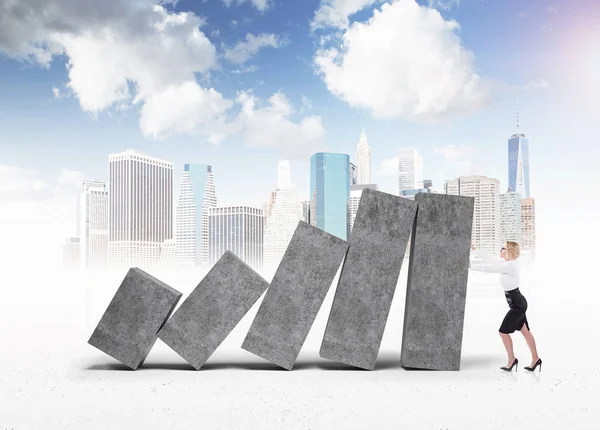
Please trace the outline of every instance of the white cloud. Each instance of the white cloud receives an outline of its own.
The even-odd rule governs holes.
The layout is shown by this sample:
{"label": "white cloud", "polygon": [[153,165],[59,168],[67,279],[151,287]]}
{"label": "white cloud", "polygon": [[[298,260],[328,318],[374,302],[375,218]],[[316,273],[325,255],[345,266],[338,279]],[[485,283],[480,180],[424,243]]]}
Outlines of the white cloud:
{"label": "white cloud", "polygon": [[461,0],[429,0],[429,7],[438,9],[447,10],[460,6]]}
{"label": "white cloud", "polygon": [[274,94],[268,100],[268,105],[264,107],[257,107],[259,100],[248,92],[242,92],[238,94],[237,100],[241,106],[241,110],[235,121],[236,127],[243,133],[246,143],[252,147],[272,147],[280,149],[283,153],[292,157],[303,157],[314,153],[321,145],[325,133],[320,116],[307,116],[302,118],[299,123],[295,123],[291,119],[295,112],[289,100],[281,93]]}
{"label": "white cloud", "polygon": [[[174,134],[190,128],[190,116],[180,108],[178,99],[166,96],[176,88],[180,93],[185,89],[193,89],[185,101],[186,105],[193,105],[196,111],[215,112],[219,121],[220,109],[215,109],[222,97],[214,90],[201,88],[196,81],[196,73],[206,74],[217,64],[216,49],[200,29],[204,22],[200,17],[188,12],[173,13],[150,0],[110,0],[104,2],[53,0],[42,3],[36,0],[25,0],[4,5],[4,12],[0,17],[0,49],[15,58],[27,58],[44,66],[48,66],[54,54],[63,53],[69,58],[67,64],[69,79],[67,87],[79,101],[82,109],[93,114],[115,107],[120,108],[139,104],[143,113],[156,111],[155,106],[146,104],[161,99],[163,111],[179,112],[181,116],[172,115],[158,127],[142,117],[140,123],[144,135]],[[195,125],[204,125],[211,120],[202,114]],[[198,96],[197,100],[189,101],[191,96]]]}
{"label": "white cloud", "polygon": [[52,91],[55,98],[58,99],[62,98],[62,95],[58,87],[52,87]]}
{"label": "white cloud", "polygon": [[146,101],[141,111],[140,120],[140,127],[146,137],[160,138],[180,134],[192,134],[196,132],[202,133],[208,140],[215,144],[220,143],[221,139],[216,136],[220,133],[216,130],[218,124],[224,123],[226,113],[234,103],[224,98],[221,94],[213,89],[208,90],[200,87],[195,81],[187,81],[180,85],[176,85],[165,88],[162,92],[153,94]]}
{"label": "white cloud", "polygon": [[319,7],[316,11],[311,22],[311,30],[330,27],[344,29],[349,28],[349,17],[371,5],[381,2],[383,0],[321,0]]}
{"label": "white cloud", "polygon": [[399,174],[399,157],[396,157],[384,159],[380,165],[379,174],[385,176],[393,176]]}
{"label": "white cloud", "polygon": [[445,159],[449,161],[453,161],[470,156],[475,153],[475,148],[471,146],[462,144],[458,145],[450,144],[443,147],[435,149],[435,153],[444,156]]}
{"label": "white cloud", "polygon": [[307,97],[304,95],[302,95],[301,98],[302,110],[305,111],[309,111],[313,109],[313,105],[311,100]]}
{"label": "white cloud", "polygon": [[228,7],[232,5],[233,3],[237,3],[239,5],[244,3],[249,2],[258,10],[262,12],[266,11],[268,9],[272,6],[272,0],[222,0],[224,4]]}
{"label": "white cloud", "polygon": [[34,170],[21,168],[13,166],[0,165],[0,207],[11,202],[22,201],[41,198],[46,194],[47,186],[40,178],[39,172]]}
{"label": "white cloud", "polygon": [[329,91],[353,107],[368,109],[376,118],[399,118],[428,121],[470,113],[484,106],[487,101],[487,85],[476,72],[473,63],[473,54],[463,47],[460,39],[455,32],[460,28],[456,21],[445,21],[437,10],[418,5],[414,0],[397,0],[385,4],[365,23],[354,23],[338,41],[339,45],[317,50],[315,64]]}
{"label": "white cloud", "polygon": [[245,41],[238,42],[234,47],[226,50],[224,55],[226,59],[235,64],[242,64],[249,60],[252,56],[257,54],[260,49],[266,47],[271,47],[276,48],[282,45],[276,34],[260,34],[256,36],[251,34],[247,34]]}

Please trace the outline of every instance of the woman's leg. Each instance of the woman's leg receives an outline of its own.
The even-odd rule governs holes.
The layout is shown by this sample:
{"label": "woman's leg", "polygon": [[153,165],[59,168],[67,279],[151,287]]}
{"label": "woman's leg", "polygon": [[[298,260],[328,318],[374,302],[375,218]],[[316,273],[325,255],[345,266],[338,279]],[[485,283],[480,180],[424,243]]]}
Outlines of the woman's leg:
{"label": "woman's leg", "polygon": [[500,335],[504,344],[508,357],[508,363],[506,367],[510,367],[512,364],[515,358],[513,348],[513,343],[510,335],[505,333],[499,332]]}
{"label": "woman's leg", "polygon": [[533,336],[527,327],[527,324],[523,324],[523,327],[521,328],[521,332],[524,337],[531,352],[532,356],[532,362],[531,367],[533,367],[539,358],[537,351],[535,340]]}

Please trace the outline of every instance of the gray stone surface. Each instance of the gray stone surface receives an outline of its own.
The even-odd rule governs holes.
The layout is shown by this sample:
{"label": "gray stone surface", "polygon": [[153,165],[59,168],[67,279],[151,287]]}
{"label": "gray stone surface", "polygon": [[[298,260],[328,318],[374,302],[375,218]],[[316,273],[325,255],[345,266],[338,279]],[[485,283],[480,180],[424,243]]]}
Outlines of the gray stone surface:
{"label": "gray stone surface", "polygon": [[141,366],[156,341],[158,332],[170,315],[181,297],[181,293],[159,280],[138,268],[131,268],[128,272],[91,336],[88,343],[116,359],[134,370]]}
{"label": "gray stone surface", "polygon": [[417,194],[418,209],[411,246],[401,354],[401,365],[405,367],[438,370],[460,370],[460,364],[469,260],[474,204],[474,198],[470,197],[434,194]]}
{"label": "gray stone surface", "polygon": [[269,283],[253,270],[232,252],[227,250],[167,322],[157,335],[167,344],[198,371],[260,297],[269,288]]}
{"label": "gray stone surface", "polygon": [[365,189],[362,194],[349,244],[320,351],[321,357],[368,370],[374,369],[381,341],[392,301],[418,204],[413,201],[371,189]]}
{"label": "gray stone surface", "polygon": [[343,259],[347,249],[347,242],[308,224],[300,221],[255,318],[243,343],[242,348],[286,369],[291,370],[304,342]]}

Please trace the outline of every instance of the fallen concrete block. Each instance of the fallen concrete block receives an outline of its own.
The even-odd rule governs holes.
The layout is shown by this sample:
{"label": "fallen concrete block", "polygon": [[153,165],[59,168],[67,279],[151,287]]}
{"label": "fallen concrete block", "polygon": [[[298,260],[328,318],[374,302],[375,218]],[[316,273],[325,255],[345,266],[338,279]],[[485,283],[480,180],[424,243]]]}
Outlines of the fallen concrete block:
{"label": "fallen concrete block", "polygon": [[157,339],[157,334],[174,309],[182,294],[164,283],[138,268],[131,268],[128,272],[91,336],[88,343],[116,359],[134,370],[141,366]]}
{"label": "fallen concrete block", "polygon": [[162,340],[198,371],[270,285],[259,275],[232,252],[226,251],[159,332],[158,337]]}
{"label": "fallen concrete block", "polygon": [[404,319],[401,358],[402,367],[438,370],[460,370],[460,364],[465,308],[474,203],[474,197],[419,193],[414,200],[419,204],[412,238]]}
{"label": "fallen concrete block", "polygon": [[308,224],[300,221],[289,244],[262,303],[243,343],[242,348],[286,369],[291,370],[304,342],[343,259],[347,249],[347,242]]}
{"label": "fallen concrete block", "polygon": [[347,254],[341,273],[321,347],[319,356],[353,366],[370,370],[374,369],[380,345],[410,234],[417,206],[416,202],[372,189],[365,189],[362,194],[356,216]]}

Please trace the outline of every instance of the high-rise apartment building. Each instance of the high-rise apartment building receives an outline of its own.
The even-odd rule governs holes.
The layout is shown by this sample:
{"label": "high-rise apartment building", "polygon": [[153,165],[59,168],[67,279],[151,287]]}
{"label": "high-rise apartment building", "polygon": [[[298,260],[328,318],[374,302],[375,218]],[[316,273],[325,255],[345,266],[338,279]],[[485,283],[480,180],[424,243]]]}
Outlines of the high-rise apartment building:
{"label": "high-rise apartment building", "polygon": [[310,211],[310,224],[342,239],[347,241],[348,229],[347,217],[348,213],[348,203],[350,196],[349,154],[325,153],[315,153],[311,158],[310,197],[311,204]]}
{"label": "high-rise apartment building", "polygon": [[399,161],[399,177],[398,181],[399,185],[399,195],[402,196],[402,190],[408,190],[423,189],[423,156],[414,148],[404,148],[399,151],[398,157]]}
{"label": "high-rise apartment building", "polygon": [[85,270],[98,270],[107,268],[108,254],[109,212],[109,194],[107,188],[106,183],[102,181],[93,181],[85,180],[80,186],[80,191],[78,197],[78,228],[80,243],[80,265]]}
{"label": "high-rise apartment building", "polygon": [[109,267],[115,268],[138,267],[143,268],[158,265],[160,248],[164,241],[173,238],[173,164],[132,150],[128,150],[122,153],[109,155]]}
{"label": "high-rise apartment building", "polygon": [[209,263],[208,238],[208,210],[217,206],[216,194],[212,166],[196,164],[185,164],[181,183],[176,212],[176,249],[175,253],[177,264],[181,266],[200,266],[207,267]]}
{"label": "high-rise apartment building", "polygon": [[209,209],[209,265],[213,266],[227,250],[231,251],[255,270],[260,272],[263,267],[264,216],[261,209],[242,206],[235,207],[218,207]]}
{"label": "high-rise apartment building", "polygon": [[522,249],[529,251],[533,254],[535,254],[536,245],[535,210],[535,199],[531,197],[521,199],[522,215]]}
{"label": "high-rise apartment building", "polygon": [[508,141],[508,168],[509,188],[520,194],[524,198],[530,198],[529,163],[529,142],[525,135],[518,132],[517,134],[513,134]]}
{"label": "high-rise apartment building", "polygon": [[519,193],[515,193],[510,189],[505,193],[500,194],[500,206],[501,228],[501,242],[512,241],[522,244],[522,210],[521,197]]}
{"label": "high-rise apartment building", "polygon": [[499,180],[482,176],[464,176],[453,180],[447,180],[444,186],[445,190],[445,194],[474,197],[474,211],[472,235],[472,240],[475,246],[483,252],[494,256],[498,255],[502,242],[501,236],[500,213],[500,203]]}

